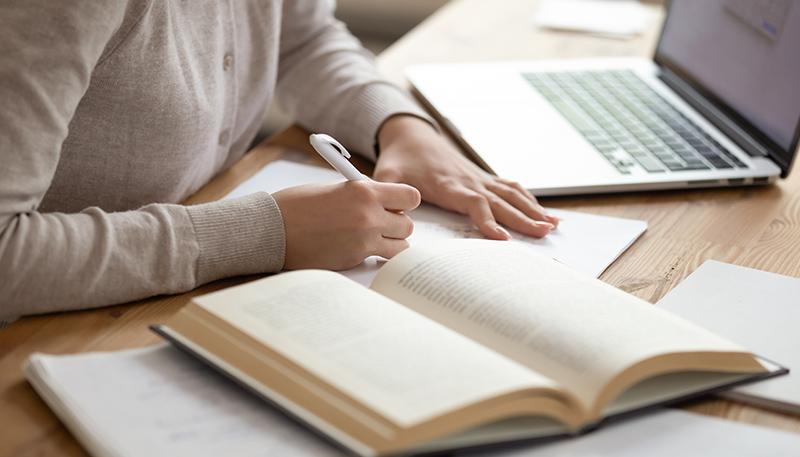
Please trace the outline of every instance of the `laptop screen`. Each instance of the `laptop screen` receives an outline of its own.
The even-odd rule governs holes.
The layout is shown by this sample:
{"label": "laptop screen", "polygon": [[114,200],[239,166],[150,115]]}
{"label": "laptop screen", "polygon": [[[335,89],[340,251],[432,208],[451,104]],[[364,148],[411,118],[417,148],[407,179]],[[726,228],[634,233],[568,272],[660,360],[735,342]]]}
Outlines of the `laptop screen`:
{"label": "laptop screen", "polygon": [[724,105],[725,110],[734,112],[783,150],[787,162],[791,160],[800,122],[800,0],[672,0],[655,59],[688,79],[694,87]]}

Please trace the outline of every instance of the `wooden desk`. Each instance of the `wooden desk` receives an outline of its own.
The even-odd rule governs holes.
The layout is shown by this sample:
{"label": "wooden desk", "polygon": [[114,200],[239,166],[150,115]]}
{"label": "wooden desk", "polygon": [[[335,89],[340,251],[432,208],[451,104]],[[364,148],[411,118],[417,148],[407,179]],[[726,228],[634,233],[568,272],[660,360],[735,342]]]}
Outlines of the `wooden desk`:
{"label": "wooden desk", "polygon": [[[768,188],[712,190],[548,199],[544,203],[550,206],[647,220],[650,226],[646,234],[603,275],[603,280],[654,303],[705,260],[714,259],[800,277],[800,171],[796,167],[791,178]],[[165,320],[194,296],[253,278],[238,278],[217,282],[186,294],[153,298],[130,304],[94,310],[25,318],[0,331],[0,456],[85,455],[85,453],[25,381],[20,367],[31,352],[64,353],[131,348],[159,342],[146,325]],[[386,76],[403,85],[402,68],[409,63],[441,61],[630,55],[650,56],[655,42],[660,9],[653,5],[654,27],[642,37],[628,41],[602,39],[565,33],[537,31],[529,24],[535,0],[504,0],[500,3],[483,0],[458,0],[451,3],[382,54],[377,62]],[[189,200],[193,203],[219,198],[267,163],[281,156],[290,148],[305,147],[305,137],[299,129],[290,129],[256,148],[231,169],[223,173]],[[722,400],[708,400],[689,407],[693,411],[800,433],[800,418]]]}
{"label": "wooden desk", "polygon": [[[800,166],[796,163],[791,178],[766,188],[721,189],[542,199],[544,205],[607,215],[648,220],[649,228],[642,238],[602,275],[603,280],[653,303],[709,258],[793,276],[800,277]],[[408,87],[402,71],[406,65],[429,62],[604,57],[609,56],[652,56],[660,31],[664,8],[656,2],[648,4],[652,26],[641,36],[631,40],[598,38],[587,35],[536,29],[531,21],[537,0],[505,0],[498,2],[479,0],[457,0],[451,2],[384,52],[377,61],[381,70],[392,82]],[[693,411],[761,425],[800,432],[800,416],[785,415],[728,401],[709,400],[689,407]]]}

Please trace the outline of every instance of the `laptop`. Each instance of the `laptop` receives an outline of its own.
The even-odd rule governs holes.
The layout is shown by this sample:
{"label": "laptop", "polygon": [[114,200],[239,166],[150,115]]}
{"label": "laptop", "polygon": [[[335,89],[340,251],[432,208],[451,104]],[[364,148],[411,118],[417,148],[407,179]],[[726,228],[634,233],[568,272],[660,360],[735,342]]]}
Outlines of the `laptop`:
{"label": "laptop", "polygon": [[493,173],[519,182],[540,196],[647,190],[769,184],[789,174],[800,136],[800,0],[675,0],[670,3],[654,59],[616,58],[544,61],[414,65],[405,70],[416,94],[477,162]]}

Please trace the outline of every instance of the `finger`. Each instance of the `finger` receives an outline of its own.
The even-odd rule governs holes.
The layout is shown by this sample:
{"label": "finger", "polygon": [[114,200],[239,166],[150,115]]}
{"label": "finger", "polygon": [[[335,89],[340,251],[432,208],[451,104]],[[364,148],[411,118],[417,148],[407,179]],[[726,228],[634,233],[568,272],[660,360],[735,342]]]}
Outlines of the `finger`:
{"label": "finger", "polygon": [[499,177],[497,177],[496,180],[504,184],[517,190],[526,197],[535,202],[537,202],[536,197],[528,190],[516,181],[511,180]]}
{"label": "finger", "polygon": [[409,242],[403,239],[384,238],[379,241],[375,255],[378,255],[387,259],[391,258],[409,247]]}
{"label": "finger", "polygon": [[414,187],[404,184],[393,183],[373,182],[373,185],[377,193],[378,202],[382,204],[385,209],[392,211],[409,211],[419,206],[421,199],[420,192]]}
{"label": "finger", "polygon": [[536,220],[546,221],[547,214],[543,207],[525,195],[515,188],[500,182],[493,182],[486,184],[486,188],[502,198],[516,208],[529,217]]}
{"label": "finger", "polygon": [[526,235],[539,238],[547,235],[555,227],[548,222],[534,220],[529,217],[500,197],[496,195],[488,194],[486,197],[497,220],[513,230]]}
{"label": "finger", "polygon": [[469,216],[471,220],[485,237],[496,240],[507,240],[511,238],[510,234],[496,222],[488,201],[484,196],[466,188],[459,188],[447,191],[446,200],[448,200],[449,206]]}
{"label": "finger", "polygon": [[502,178],[497,178],[498,181],[516,190],[535,205],[542,213],[545,217],[543,219],[557,227],[561,219],[558,217],[547,213],[547,212],[538,202],[535,196],[527,189],[520,184],[518,182]]}
{"label": "finger", "polygon": [[413,232],[414,225],[412,220],[406,215],[385,211],[385,223],[381,233],[384,238],[405,239],[409,237]]}

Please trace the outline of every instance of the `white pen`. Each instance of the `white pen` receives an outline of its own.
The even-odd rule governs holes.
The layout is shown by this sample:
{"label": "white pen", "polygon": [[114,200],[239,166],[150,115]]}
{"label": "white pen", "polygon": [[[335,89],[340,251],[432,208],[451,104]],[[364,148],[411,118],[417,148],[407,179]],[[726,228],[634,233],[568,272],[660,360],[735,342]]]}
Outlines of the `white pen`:
{"label": "white pen", "polygon": [[364,180],[369,179],[361,173],[350,163],[349,159],[352,155],[338,141],[329,135],[325,134],[311,134],[309,138],[310,143],[313,147],[322,157],[327,162],[342,175],[347,179],[351,181]]}

